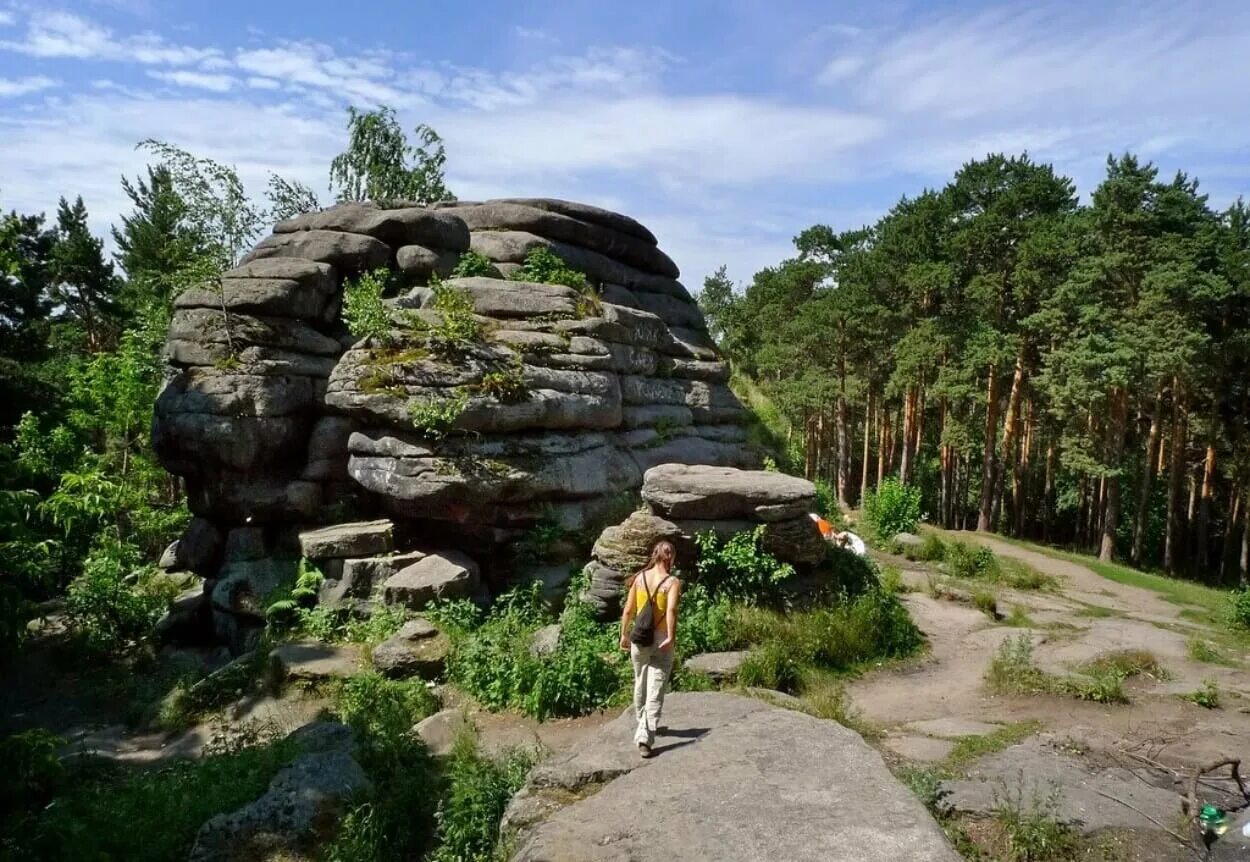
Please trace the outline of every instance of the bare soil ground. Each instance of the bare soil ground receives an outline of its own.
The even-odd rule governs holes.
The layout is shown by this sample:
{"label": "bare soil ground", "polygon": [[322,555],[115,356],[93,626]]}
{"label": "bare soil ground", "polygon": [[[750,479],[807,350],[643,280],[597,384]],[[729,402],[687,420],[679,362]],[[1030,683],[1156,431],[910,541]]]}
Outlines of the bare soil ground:
{"label": "bare soil ground", "polygon": [[[1085,566],[985,536],[952,533],[944,536],[983,544],[1000,557],[1019,560],[1056,579],[1057,589],[1040,592],[994,588],[1000,616],[1018,606],[1027,616],[1029,627],[1010,627],[967,604],[932,597],[927,591],[938,567],[893,557],[882,558],[902,569],[904,582],[914,589],[902,598],[930,645],[926,655],[902,666],[873,671],[847,687],[858,715],[883,731],[879,745],[898,764],[936,766],[946,778],[947,801],[969,818],[984,818],[1016,802],[1069,822],[1104,845],[1095,858],[1134,860],[1195,859],[1179,840],[1190,837],[1179,806],[1182,779],[1199,765],[1224,757],[1250,756],[1250,677],[1245,673],[1250,652],[1222,632],[1192,621],[1198,615],[1152,591],[1107,580]],[[1034,665],[1054,675],[1072,674],[1079,665],[1122,650],[1147,650],[1164,671],[1134,676],[1125,682],[1128,704],[1102,704],[1054,694],[997,695],[988,690],[984,677],[1001,643],[1019,635],[1032,640]],[[1227,665],[1198,661],[1190,656],[1191,638],[1217,644]],[[1211,683],[1219,690],[1220,708],[1207,709],[1180,698]],[[1231,782],[1215,780],[1202,786],[1209,801],[1234,802]],[[964,754],[953,764],[950,753],[958,747]]]}

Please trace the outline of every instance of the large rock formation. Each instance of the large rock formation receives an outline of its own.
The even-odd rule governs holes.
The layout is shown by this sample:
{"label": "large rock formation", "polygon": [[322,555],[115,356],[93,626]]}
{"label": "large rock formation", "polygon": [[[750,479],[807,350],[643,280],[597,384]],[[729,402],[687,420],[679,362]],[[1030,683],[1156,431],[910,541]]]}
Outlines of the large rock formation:
{"label": "large rock formation", "polygon": [[[351,202],[283,222],[217,284],[192,288],[177,298],[165,351],[169,376],[156,404],[153,441],[164,466],[185,480],[196,529],[187,564],[208,579],[220,635],[239,642],[238,616],[253,631],[261,609],[254,600],[292,570],[268,565],[264,559],[300,557],[299,529],[386,514],[396,523],[385,552],[450,546],[471,552],[489,569],[491,552],[540,519],[556,518],[566,530],[582,529],[639,489],[644,471],[661,463],[752,466],[756,458],[740,425],[746,413],[727,387],[729,369],[716,352],[698,308],[650,232],[631,218],[582,204],[541,198],[393,208]],[[345,280],[381,268],[391,272],[391,336],[383,340],[352,338],[341,313]],[[394,575],[374,549],[328,554],[333,600],[359,602]],[[548,249],[588,278],[588,289],[511,280],[534,248]],[[449,345],[441,334],[452,317],[428,284],[436,275],[470,306],[479,335]],[[490,259],[473,277],[448,278],[469,249]],[[446,427],[435,428],[421,415],[435,413]]]}
{"label": "large rock formation", "polygon": [[921,802],[890,773],[880,756],[855,733],[840,725],[749,698],[717,693],[682,693],[669,696],[653,759],[641,760],[632,744],[633,710],[580,741],[573,749],[536,767],[505,813],[504,830],[515,834],[517,862],[548,860],[610,862],[614,860],[705,860],[754,862],[761,859],[866,862],[956,862],[958,858]]}

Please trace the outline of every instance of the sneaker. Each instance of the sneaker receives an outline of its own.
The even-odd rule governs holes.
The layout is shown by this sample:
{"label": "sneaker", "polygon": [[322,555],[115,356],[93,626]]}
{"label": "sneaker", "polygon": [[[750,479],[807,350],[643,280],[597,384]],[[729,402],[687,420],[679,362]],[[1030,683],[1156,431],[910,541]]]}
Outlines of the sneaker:
{"label": "sneaker", "polygon": [[639,743],[638,748],[640,756],[645,759],[651,757],[652,753],[651,747],[645,743]]}

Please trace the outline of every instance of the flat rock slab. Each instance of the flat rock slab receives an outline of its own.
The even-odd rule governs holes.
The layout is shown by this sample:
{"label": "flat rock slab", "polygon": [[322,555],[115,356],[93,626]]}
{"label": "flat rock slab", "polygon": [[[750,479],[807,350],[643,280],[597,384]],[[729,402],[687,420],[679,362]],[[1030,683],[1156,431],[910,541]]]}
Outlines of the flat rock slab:
{"label": "flat rock slab", "polygon": [[909,760],[930,763],[936,763],[944,760],[948,757],[954,746],[954,741],[923,736],[907,735],[887,738],[883,744],[893,752]]}
{"label": "flat rock slab", "polygon": [[428,555],[418,562],[401,570],[386,581],[384,587],[385,603],[402,605],[413,610],[421,610],[436,599],[468,598],[478,587],[480,580],[479,565],[466,555],[458,551],[448,550]]}
{"label": "flat rock slab", "polygon": [[371,653],[371,659],[375,668],[386,676],[394,678],[404,678],[416,676],[431,680],[441,676],[451,649],[450,639],[437,631],[429,622],[421,619],[409,622],[395,635],[376,646]]}
{"label": "flat rock slab", "polygon": [[[537,766],[505,814],[505,828],[520,829],[515,860],[667,862],[672,859],[735,862],[806,860],[825,862],[957,862],[958,858],[921,802],[888,771],[880,756],[855,733],[835,723],[766,704],[760,700],[719,693],[677,693],[667,699],[662,731],[651,759],[641,760],[631,743],[634,720],[631,711],[578,742],[569,752]],[[593,791],[601,783],[599,791],[566,807],[561,802]],[[888,817],[867,816],[866,812],[890,812]]]}
{"label": "flat rock slab", "polygon": [[706,675],[716,682],[720,682],[730,680],[736,677],[742,664],[749,655],[749,651],[729,651],[726,652],[707,653],[695,656],[685,661],[685,667],[689,670],[701,673]]}
{"label": "flat rock slab", "polygon": [[298,642],[279,645],[270,654],[271,672],[274,680],[290,680],[317,681],[346,678],[360,672],[362,655],[357,647],[346,645],[335,645],[313,642]]}
{"label": "flat rock slab", "polygon": [[739,470],[732,468],[677,464],[662,464],[645,471],[642,497],[656,513],[666,517],[688,519],[728,519],[743,518],[760,521],[780,521],[804,515],[815,508],[815,487],[810,481],[776,472]]}
{"label": "flat rock slab", "polygon": [[968,771],[968,779],[944,784],[950,795],[947,801],[959,811],[981,813],[993,811],[1000,799],[1022,795],[1025,806],[1036,800],[1044,800],[1058,788],[1056,817],[1089,833],[1106,828],[1158,828],[1129,805],[1165,824],[1172,822],[1177,814],[1179,786],[1174,784],[1170,775],[1141,768],[1131,770],[1122,767],[1096,768],[1092,763],[1052,748],[1043,737],[1036,737],[978,760]]}
{"label": "flat rock slab", "polygon": [[967,736],[982,736],[999,730],[1002,725],[970,719],[953,717],[949,717],[909,723],[905,726],[907,730],[920,734],[936,737],[951,739]]}
{"label": "flat rock slab", "polygon": [[340,524],[301,532],[299,538],[302,555],[309,559],[340,559],[384,554],[393,550],[393,526],[390,520],[381,520]]}

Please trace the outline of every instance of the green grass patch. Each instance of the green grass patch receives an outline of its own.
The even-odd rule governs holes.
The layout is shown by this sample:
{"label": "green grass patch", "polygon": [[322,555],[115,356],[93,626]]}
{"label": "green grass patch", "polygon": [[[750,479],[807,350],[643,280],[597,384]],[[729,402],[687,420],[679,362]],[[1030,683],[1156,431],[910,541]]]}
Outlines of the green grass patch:
{"label": "green grass patch", "polygon": [[1031,628],[1036,627],[1036,624],[1023,607],[1018,605],[1013,605],[1009,613],[1000,622],[1004,625],[1009,627],[1024,628]]}
{"label": "green grass patch", "polygon": [[955,770],[971,761],[1014,745],[1034,735],[1041,729],[1042,725],[1040,721],[1021,721],[1004,725],[988,734],[963,736],[958,739],[946,760],[946,765]]}
{"label": "green grass patch", "polygon": [[1037,667],[1032,660],[1033,645],[1029,636],[1024,634],[1006,639],[993,658],[986,674],[986,682],[991,691],[1002,694],[1057,694],[1104,704],[1121,704],[1130,702],[1123,688],[1124,680],[1137,675],[1150,675],[1161,679],[1166,673],[1151,654],[1144,651],[1128,651],[1109,653],[1076,669],[1077,673],[1066,676],[1050,674]]}
{"label": "green grass patch", "polygon": [[1190,658],[1195,661],[1230,667],[1238,667],[1240,663],[1225,652],[1218,646],[1210,641],[1195,636],[1190,638],[1187,644],[1187,651]]}
{"label": "green grass patch", "polygon": [[1180,696],[1185,700],[1207,709],[1219,709],[1221,704],[1220,691],[1213,680],[1204,680],[1202,688],[1190,693]]}

